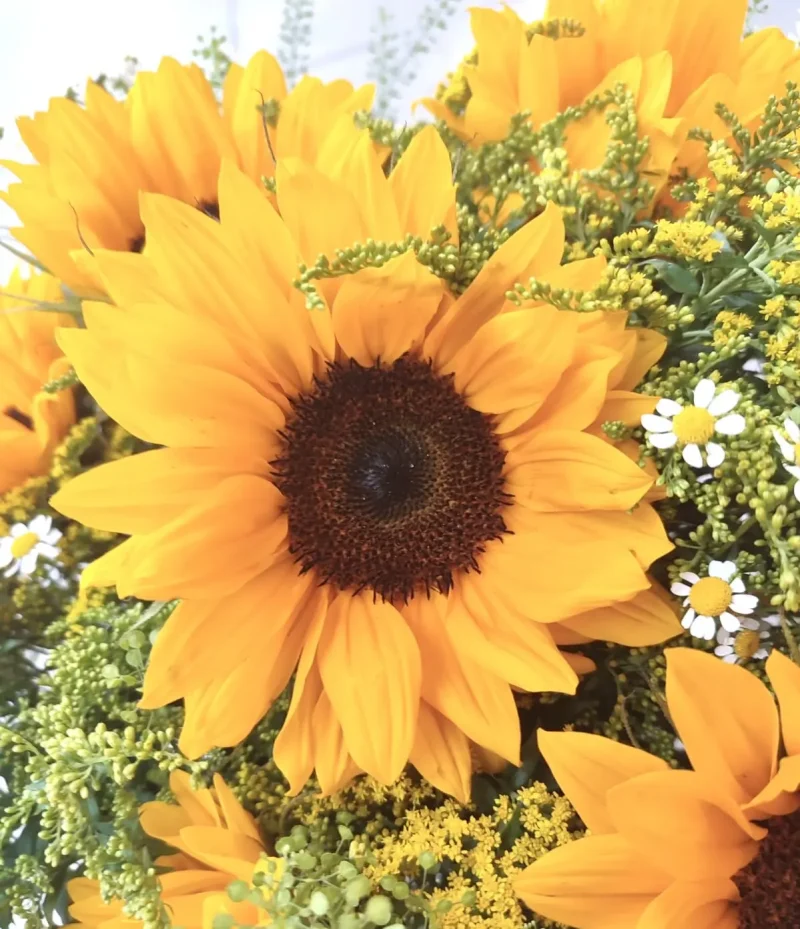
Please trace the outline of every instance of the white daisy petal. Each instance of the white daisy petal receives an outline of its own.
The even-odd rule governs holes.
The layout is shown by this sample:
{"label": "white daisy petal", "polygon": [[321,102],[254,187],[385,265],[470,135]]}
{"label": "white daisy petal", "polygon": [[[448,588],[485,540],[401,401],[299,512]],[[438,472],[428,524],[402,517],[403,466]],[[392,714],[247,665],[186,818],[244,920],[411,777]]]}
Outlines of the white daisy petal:
{"label": "white daisy petal", "polygon": [[688,629],[690,628],[696,616],[696,611],[692,608],[687,610],[682,619],[682,626]]}
{"label": "white daisy petal", "polygon": [[677,436],[671,432],[669,433],[648,433],[648,439],[653,446],[658,448],[665,449],[673,447],[677,442]]}
{"label": "white daisy petal", "polygon": [[766,623],[772,627],[776,627],[781,625],[781,618],[779,614],[771,614],[761,618],[762,622]]}
{"label": "white daisy petal", "polygon": [[745,593],[745,586],[743,581],[739,576],[729,582],[732,590],[735,593]]}
{"label": "white daisy petal", "polygon": [[773,428],[773,435],[781,451],[781,453],[784,459],[791,464],[795,459],[795,449],[793,444],[786,440],[779,430]]}
{"label": "white daisy petal", "polygon": [[20,558],[18,562],[20,572],[24,574],[30,574],[35,570],[37,561],[38,554],[35,548]]}
{"label": "white daisy petal", "polygon": [[728,389],[714,397],[708,407],[708,412],[715,416],[722,416],[734,409],[741,397],[736,391]]}
{"label": "white daisy petal", "polygon": [[770,652],[767,648],[759,648],[753,655],[754,659],[762,660],[768,657]]}
{"label": "white daisy petal", "polygon": [[694,405],[701,408],[706,409],[713,400],[716,388],[714,381],[707,379],[701,379],[694,389],[693,398]]}
{"label": "white daisy petal", "polygon": [[709,563],[708,570],[708,576],[718,578],[728,582],[735,575],[737,570],[735,561],[723,561],[713,560]]}
{"label": "white daisy petal", "polygon": [[783,425],[792,442],[796,444],[800,443],[800,426],[791,419],[787,417],[784,421]]}
{"label": "white daisy petal", "polygon": [[737,413],[732,413],[716,421],[715,426],[715,431],[723,435],[738,435],[746,428],[746,422],[743,416]]}
{"label": "white daisy petal", "polygon": [[654,432],[658,433],[665,432],[670,432],[674,426],[668,419],[652,414],[643,414],[641,417],[641,425],[649,432]]}
{"label": "white daisy petal", "polygon": [[735,632],[739,631],[741,625],[739,619],[731,613],[725,610],[719,617],[720,622],[724,629],[730,632]]}
{"label": "white daisy petal", "polygon": [[5,547],[2,549],[0,549],[0,568],[5,567],[10,564],[14,561],[14,557],[11,552],[10,547]]}
{"label": "white daisy petal", "polygon": [[[731,654],[734,650],[730,644],[722,644],[714,647],[714,653],[720,657]],[[717,638],[719,639],[719,635]]]}
{"label": "white daisy petal", "polygon": [[683,405],[669,398],[662,398],[656,406],[656,411],[663,416],[672,417],[681,412],[683,408]]}
{"label": "white daisy petal", "polygon": [[800,466],[785,464],[784,463],[784,467],[787,472],[796,478],[800,479]]}
{"label": "white daisy petal", "polygon": [[738,661],[738,657],[735,653],[731,653],[722,657],[722,661],[730,664],[734,664]]}
{"label": "white daisy petal", "polygon": [[699,577],[696,573],[692,572],[682,572],[679,576],[684,580],[685,580],[692,584],[699,582]]}
{"label": "white daisy petal", "polygon": [[712,617],[700,615],[692,623],[690,631],[693,636],[709,640],[713,639],[715,630],[715,623]]}
{"label": "white daisy petal", "polygon": [[7,578],[14,576],[18,572],[19,568],[19,561],[14,561],[6,570],[4,573]]}
{"label": "white daisy petal", "polygon": [[691,587],[682,583],[676,582],[671,585],[670,589],[672,593],[678,596],[685,596],[689,594],[691,590]]}
{"label": "white daisy petal", "polygon": [[44,542],[40,542],[36,547],[40,555],[52,559],[56,559],[59,554],[59,548]]}
{"label": "white daisy petal", "polygon": [[795,482],[794,490],[794,494],[797,500],[800,502],[800,481]]}
{"label": "white daisy petal", "polygon": [[707,442],[706,449],[707,463],[710,468],[716,468],[725,460],[725,451],[723,447],[717,443],[711,442]]}
{"label": "white daisy petal", "polygon": [[734,594],[731,602],[731,606],[736,612],[744,614],[749,614],[753,612],[758,605],[758,597],[748,594]]}
{"label": "white daisy petal", "polygon": [[42,541],[52,545],[55,545],[62,537],[62,533],[56,529],[52,529],[46,534],[42,537]]}
{"label": "white daisy petal", "polygon": [[703,468],[703,460],[699,445],[692,443],[685,446],[682,452],[683,460],[693,468]]}
{"label": "white daisy petal", "polygon": [[41,514],[36,516],[30,521],[28,529],[40,536],[46,533],[50,529],[52,522],[51,518]]}
{"label": "white daisy petal", "polygon": [[722,646],[730,646],[733,642],[733,638],[724,629],[720,628],[716,635],[716,641]]}
{"label": "white daisy petal", "polygon": [[21,523],[17,523],[11,526],[10,533],[9,533],[12,538],[16,538],[21,536],[28,532],[28,527]]}

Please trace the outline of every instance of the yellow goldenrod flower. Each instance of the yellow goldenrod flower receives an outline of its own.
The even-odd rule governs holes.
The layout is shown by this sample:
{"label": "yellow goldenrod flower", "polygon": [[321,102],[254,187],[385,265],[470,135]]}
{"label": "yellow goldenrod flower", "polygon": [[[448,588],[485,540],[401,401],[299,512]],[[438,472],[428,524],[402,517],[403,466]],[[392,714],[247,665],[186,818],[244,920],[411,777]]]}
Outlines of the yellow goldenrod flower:
{"label": "yellow goldenrod flower", "polygon": [[153,708],[183,698],[187,714],[180,744],[189,757],[242,740],[295,675],[292,701],[273,756],[297,792],[315,769],[324,792],[333,792],[360,769],[389,784],[410,760],[428,780],[463,799],[469,792],[470,741],[508,760],[519,761],[519,721],[512,690],[574,692],[578,676],[554,643],[552,628],[561,621],[618,641],[664,641],[680,628],[672,612],[654,604],[645,567],[672,548],[657,517],[643,499],[654,479],[595,431],[605,419],[637,419],[640,399],[630,389],[663,349],[663,339],[625,329],[625,313],[560,311],[540,301],[518,306],[505,298],[513,283],[534,277],[557,288],[586,291],[598,284],[606,262],[598,257],[562,266],[564,222],[553,204],[501,245],[458,299],[409,249],[357,270],[320,279],[311,310],[294,284],[299,265],[367,241],[397,243],[442,225],[458,240],[450,157],[434,127],[417,134],[388,179],[366,131],[331,138],[332,157],[313,167],[287,157],[277,165],[277,212],[248,177],[225,162],[219,185],[220,222],[165,196],[143,196],[142,207],[150,250],[141,257],[98,252],[96,260],[118,309],[87,303],[85,330],[62,332],[61,340],[82,381],[109,415],[143,440],[166,447],[116,461],[77,477],[53,498],[53,506],[84,524],[132,536],[86,571],[83,583],[116,587],[121,596],[182,600],[155,642],[141,704]]}
{"label": "yellow goldenrod flower", "polygon": [[[241,923],[255,925],[260,911],[250,902],[232,903],[225,892],[228,885],[237,880],[250,883],[265,853],[265,847],[255,822],[220,776],[215,774],[213,789],[191,789],[189,774],[175,770],[170,777],[170,786],[178,805],[156,801],[145,803],[140,809],[140,822],[145,832],[175,849],[176,853],[156,858],[156,865],[172,869],[160,876],[161,898],[173,924],[188,929],[204,929],[206,914],[213,911],[230,913]],[[141,929],[143,923],[124,914],[124,901],[115,899],[105,903],[100,894],[100,882],[87,878],[77,878],[68,882],[67,888],[72,902],[68,912],[75,922],[70,925],[92,929]],[[278,870],[282,865],[281,859],[273,859]]]}
{"label": "yellow goldenrod flower", "polygon": [[775,650],[765,664],[781,713],[763,683],[742,668],[690,649],[667,649],[666,697],[671,717],[694,770],[673,770],[661,758],[589,733],[539,731],[539,745],[556,778],[592,834],[546,854],[516,879],[516,891],[533,912],[580,929],[608,927],[735,929],[794,925],[800,906],[796,868],[800,845],[800,668]]}
{"label": "yellow goldenrod flower", "polygon": [[47,274],[33,273],[26,279],[16,270],[0,294],[0,466],[0,493],[4,493],[31,477],[47,474],[52,454],[75,421],[73,391],[68,389],[54,393],[44,393],[41,389],[47,382],[65,374],[69,366],[55,340],[55,328],[74,325],[72,317],[66,314],[36,309],[35,302],[58,303],[64,300],[58,282]]}
{"label": "yellow goldenrod flower", "polygon": [[[66,98],[53,98],[47,111],[18,120],[19,131],[38,164],[7,164],[21,180],[1,196],[16,212],[22,224],[12,233],[54,274],[83,295],[102,291],[91,261],[91,252],[99,248],[138,253],[145,245],[144,228],[138,203],[141,190],[167,194],[212,215],[217,215],[217,180],[222,159],[230,159],[257,183],[274,176],[275,160],[294,155],[312,161],[336,120],[371,106],[373,88],[367,85],[357,90],[344,80],[327,83],[305,76],[289,94],[278,62],[265,51],[257,52],[244,68],[232,65],[224,83],[222,107],[198,65],[185,66],[165,57],[155,72],[139,72],[126,100],[118,101],[95,82],[88,82],[84,106]],[[268,128],[262,103],[277,100],[280,110],[276,127]]]}

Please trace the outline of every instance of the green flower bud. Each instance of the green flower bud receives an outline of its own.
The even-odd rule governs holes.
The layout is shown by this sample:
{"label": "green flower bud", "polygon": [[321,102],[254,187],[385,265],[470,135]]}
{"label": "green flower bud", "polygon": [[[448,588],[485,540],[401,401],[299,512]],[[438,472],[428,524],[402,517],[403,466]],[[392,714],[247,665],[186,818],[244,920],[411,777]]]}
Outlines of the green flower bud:
{"label": "green flower bud", "polygon": [[366,905],[364,913],[367,919],[378,926],[384,926],[388,924],[392,917],[393,913],[392,903],[386,896],[377,896],[369,899]]}
{"label": "green flower bud", "polygon": [[308,906],[311,911],[317,916],[323,916],[328,912],[330,904],[328,899],[324,892],[318,890],[312,893]]}
{"label": "green flower bud", "polygon": [[237,880],[230,884],[227,889],[227,892],[230,899],[235,902],[241,902],[245,900],[251,890],[249,886],[244,880]]}

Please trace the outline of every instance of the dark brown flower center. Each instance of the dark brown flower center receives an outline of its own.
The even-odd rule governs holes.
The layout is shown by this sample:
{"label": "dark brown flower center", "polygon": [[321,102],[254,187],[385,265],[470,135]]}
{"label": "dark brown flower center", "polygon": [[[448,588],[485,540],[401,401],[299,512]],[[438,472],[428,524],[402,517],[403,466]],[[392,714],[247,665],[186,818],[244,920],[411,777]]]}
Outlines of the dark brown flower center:
{"label": "dark brown flower center", "polygon": [[505,456],[489,417],[469,407],[453,386],[452,378],[438,375],[426,361],[406,355],[392,364],[364,367],[354,362],[332,365],[311,392],[295,398],[283,435],[284,445],[280,458],[273,462],[276,483],[286,498],[291,549],[304,571],[315,569],[323,581],[352,592],[369,589],[385,600],[408,601],[416,592],[449,591],[459,571],[477,570],[485,543],[507,532],[501,510],[510,500],[502,475]]}
{"label": "dark brown flower center", "polygon": [[22,425],[29,430],[33,430],[33,421],[31,417],[13,406],[9,406],[3,410],[4,415]]}
{"label": "dark brown flower center", "polygon": [[756,857],[732,878],[741,896],[738,915],[740,929],[759,929],[800,927],[800,810],[790,815],[772,818],[765,824],[769,833],[761,842]]}

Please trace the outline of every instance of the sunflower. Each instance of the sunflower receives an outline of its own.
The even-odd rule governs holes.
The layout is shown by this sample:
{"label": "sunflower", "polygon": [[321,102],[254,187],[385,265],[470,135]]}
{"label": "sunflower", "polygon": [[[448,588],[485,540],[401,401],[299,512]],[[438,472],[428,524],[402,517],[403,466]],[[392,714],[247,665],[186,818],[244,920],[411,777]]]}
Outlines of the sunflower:
{"label": "sunflower", "polygon": [[666,697],[671,717],[695,770],[676,770],[646,752],[592,734],[539,732],[539,745],[556,778],[592,834],[545,855],[515,879],[517,893],[534,912],[579,929],[753,929],[768,926],[796,927],[800,904],[800,879],[796,868],[800,855],[800,668],[775,650],[765,665],[780,708],[780,715],[768,690],[751,672],[692,649],[667,649]]}
{"label": "sunflower", "polygon": [[[55,508],[88,525],[127,533],[132,537],[88,568],[84,584],[116,585],[120,596],[183,600],[159,633],[145,678],[142,706],[155,707],[183,698],[187,712],[180,745],[190,757],[241,741],[295,675],[291,702],[274,757],[296,791],[314,770],[328,793],[360,770],[392,783],[409,759],[430,781],[461,797],[469,792],[469,742],[518,762],[520,731],[512,690],[574,692],[578,676],[553,642],[552,624],[635,598],[651,588],[643,566],[671,548],[658,519],[642,500],[654,480],[614,446],[590,432],[630,359],[630,337],[620,337],[623,313],[569,313],[541,303],[518,307],[504,298],[514,282],[536,277],[558,287],[583,290],[596,286],[605,264],[599,257],[560,266],[564,243],[563,217],[554,205],[505,241],[457,300],[410,246],[441,225],[458,241],[449,153],[433,126],[420,131],[387,179],[367,133],[332,139],[325,171],[287,158],[277,164],[278,214],[249,178],[227,163],[220,174],[220,223],[178,202],[154,195],[142,198],[149,252],[142,256],[96,255],[109,292],[121,308],[85,304],[86,330],[61,333],[63,346],[83,381],[109,415],[146,441],[165,447],[102,466],[71,482],[52,499]],[[321,279],[312,310],[295,286],[299,265],[367,240],[394,243],[400,251],[357,271]],[[677,620],[652,614],[651,642],[679,632]]]}
{"label": "sunflower", "polygon": [[26,279],[16,269],[0,294],[0,453],[0,493],[4,493],[24,482],[28,477],[47,474],[54,448],[61,442],[76,419],[72,389],[45,394],[41,389],[44,384],[65,374],[69,366],[55,341],[55,328],[74,325],[72,318],[66,314],[36,309],[36,303],[56,304],[64,301],[58,281],[46,274],[33,273]]}
{"label": "sunflower", "polygon": [[[340,80],[328,84],[305,76],[289,94],[278,62],[265,51],[257,52],[244,68],[232,64],[225,80],[221,107],[201,68],[164,58],[155,72],[139,72],[125,102],[119,101],[94,82],[87,83],[84,106],[66,98],[53,98],[47,111],[17,121],[20,134],[38,164],[33,165],[4,162],[21,180],[1,196],[16,212],[23,225],[12,232],[49,270],[80,294],[98,294],[99,288],[90,255],[96,248],[138,252],[145,246],[144,228],[139,208],[139,191],[165,193],[216,217],[216,187],[222,158],[233,160],[254,182],[274,175],[275,160],[291,154],[312,161],[336,120],[370,107],[374,89],[367,85],[355,91],[349,82]],[[277,104],[278,124],[270,129],[262,102]]]}
{"label": "sunflower", "polygon": [[[144,832],[177,850],[175,854],[161,856],[155,862],[156,866],[171,869],[159,876],[162,902],[169,913],[173,924],[189,929],[202,929],[206,911],[214,909],[230,912],[239,922],[254,924],[258,916],[258,909],[251,903],[231,903],[225,889],[235,880],[251,881],[266,852],[255,821],[242,807],[220,775],[214,775],[214,788],[192,790],[189,774],[175,770],[170,776],[170,787],[178,805],[157,801],[146,803],[140,808],[140,821]],[[142,922],[124,915],[124,901],[117,899],[106,902],[102,899],[99,882],[86,878],[76,878],[68,882],[67,889],[72,902],[68,912],[75,922],[70,924],[88,929],[140,929]],[[282,864],[281,859],[272,859],[277,872]]]}
{"label": "sunflower", "polygon": [[[457,75],[469,88],[456,96],[466,104],[452,108],[442,100],[423,100],[427,108],[473,145],[505,139],[513,116],[527,110],[535,128],[616,84],[624,83],[635,99],[640,135],[650,137],[650,150],[642,166],[656,188],[684,167],[698,173],[706,168],[704,144],[687,140],[688,130],[698,125],[725,139],[730,133],[714,109],[722,101],[747,125],[755,124],[771,93],[782,94],[786,81],[800,78],[800,56],[794,44],[777,29],[767,29],[741,40],[748,0],[662,0],[654,5],[632,0],[549,0],[543,19],[544,26],[559,26],[560,38],[552,38],[552,29],[532,29],[512,10],[472,9],[472,30],[476,41],[475,58],[462,64]],[[605,157],[611,131],[602,113],[592,113],[568,127],[565,144],[573,170],[599,168]]]}

